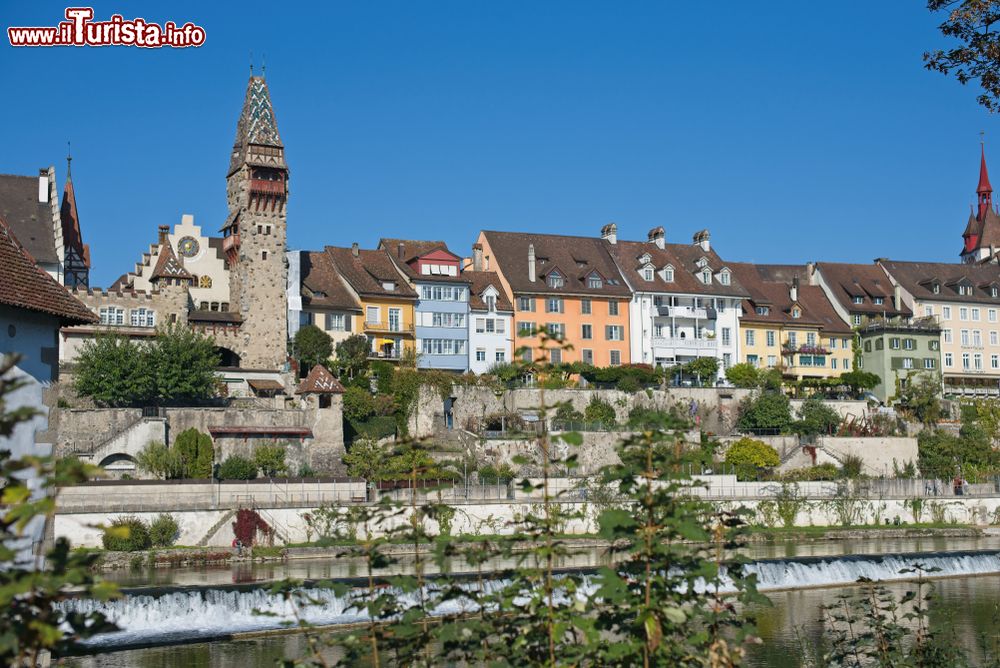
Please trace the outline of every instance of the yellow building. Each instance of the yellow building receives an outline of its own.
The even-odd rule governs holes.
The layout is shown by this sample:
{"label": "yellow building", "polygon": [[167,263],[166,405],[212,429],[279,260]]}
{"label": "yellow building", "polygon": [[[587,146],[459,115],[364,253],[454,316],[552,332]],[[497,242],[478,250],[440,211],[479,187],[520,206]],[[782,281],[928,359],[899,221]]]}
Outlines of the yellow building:
{"label": "yellow building", "polygon": [[853,331],[839,316],[820,286],[800,285],[799,270],[805,275],[805,267],[729,263],[739,281],[751,295],[743,301],[740,328],[742,361],[760,368],[777,368],[787,377],[796,379],[836,377],[852,369],[853,349]]}
{"label": "yellow building", "polygon": [[[415,322],[414,313],[417,294],[397,268],[384,250],[362,250],[355,244],[350,248],[326,247],[324,251],[344,288],[344,299],[337,300],[346,306],[354,304],[355,308],[342,308],[338,313],[343,315],[343,326],[339,314],[335,321],[336,326],[350,327],[349,332],[341,332],[340,338],[359,333],[364,334],[371,343],[372,358],[398,361],[408,354],[415,355]],[[305,275],[302,283],[307,287]]]}

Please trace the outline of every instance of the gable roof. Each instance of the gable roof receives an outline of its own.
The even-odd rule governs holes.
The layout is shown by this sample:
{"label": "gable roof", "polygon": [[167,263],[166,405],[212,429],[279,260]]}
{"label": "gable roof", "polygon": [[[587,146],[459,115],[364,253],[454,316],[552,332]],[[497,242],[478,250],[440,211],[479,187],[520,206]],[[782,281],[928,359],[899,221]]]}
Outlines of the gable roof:
{"label": "gable roof", "polygon": [[325,251],[306,251],[301,253],[300,269],[301,273],[301,294],[304,306],[361,312],[361,304],[348,287],[335,267],[331,255]]}
{"label": "gable roof", "polygon": [[513,311],[513,306],[504,291],[497,272],[488,271],[469,271],[463,272],[463,276],[471,281],[469,302],[471,310],[487,310],[486,304],[482,297],[483,292],[489,287],[494,287],[497,292],[496,301],[496,308],[497,312]]}
{"label": "gable roof", "polygon": [[38,203],[38,190],[39,176],[0,175],[0,217],[4,218],[24,249],[31,255],[35,262],[46,264],[57,263],[59,259],[55,244],[55,234],[52,210],[48,202]]}
{"label": "gable roof", "polygon": [[[408,284],[387,253],[383,250],[375,250],[357,249],[357,256],[353,248],[326,246],[325,251],[330,257],[335,268],[347,283],[362,297],[390,297],[415,301],[417,294]],[[395,290],[389,290],[383,287],[384,282],[395,282]]]}
{"label": "gable roof", "polygon": [[[606,244],[628,281],[636,291],[684,293],[744,297],[749,294],[739,281],[738,276],[733,272],[730,285],[722,285],[714,276],[728,266],[714,250],[706,251],[699,246],[680,244],[665,244],[661,250],[655,243],[619,240],[616,244]],[[637,272],[644,266],[641,260],[646,254],[655,270],[653,281],[645,281]],[[701,270],[696,264],[704,257],[713,273],[712,284],[705,284],[698,276]],[[668,265],[674,269],[674,280],[670,282],[664,281],[659,271]]]}
{"label": "gable roof", "polygon": [[160,246],[157,262],[149,278],[151,282],[163,278],[172,278],[188,280],[192,279],[192,275],[187,271],[183,264],[176,256],[169,242],[164,242]]}
{"label": "gable roof", "polygon": [[[791,326],[815,326],[827,333],[844,334],[852,333],[851,327],[838,314],[820,286],[809,285],[800,279],[797,302],[792,303],[790,292],[790,282],[768,280],[769,276],[782,276],[781,266],[757,265],[746,263],[734,263],[729,265],[751,295],[743,301],[741,320],[745,322]],[[757,305],[768,306],[767,315],[761,315],[756,312]],[[800,318],[793,318],[791,312],[796,304],[801,310]]]}
{"label": "gable roof", "polygon": [[[894,285],[883,269],[876,264],[829,263],[824,262],[817,264],[817,269],[833,296],[843,309],[853,314],[861,314],[892,317],[897,315],[908,316],[912,315],[912,310],[903,303],[897,311],[893,300]],[[862,297],[863,304],[854,303],[854,297]],[[882,298],[883,304],[875,304],[874,298]]]}
{"label": "gable roof", "polygon": [[345,391],[342,385],[325,366],[319,364],[314,366],[306,378],[298,387],[296,391],[299,394],[315,393],[318,394],[341,394]]}
{"label": "gable roof", "polygon": [[[1000,282],[1000,267],[992,264],[982,265],[895,261],[886,259],[879,259],[878,263],[905,289],[918,300],[931,301],[944,301],[1000,305],[1000,297],[991,297],[988,290],[991,285]],[[972,286],[971,295],[958,295],[957,287],[962,281]],[[935,294],[932,287],[935,281],[940,285],[940,292]]]}
{"label": "gable roof", "polygon": [[[483,231],[497,265],[504,275],[514,293],[561,295],[579,295],[597,297],[630,297],[632,293],[612,257],[604,240],[599,238],[511,232]],[[563,288],[550,288],[544,278],[554,267],[558,267],[565,280]],[[534,246],[536,262],[536,281],[530,281],[528,274],[528,245]],[[596,270],[604,279],[601,288],[589,288],[585,277]]]}
{"label": "gable roof", "polygon": [[98,318],[46,272],[37,266],[33,259],[21,245],[9,225],[0,216],[0,304],[34,311],[58,317],[66,325],[82,324],[97,322]]}
{"label": "gable roof", "polygon": [[461,258],[449,250],[445,242],[441,241],[428,241],[381,238],[378,247],[389,255],[395,265],[411,280],[437,282],[466,282],[459,272],[456,276],[421,274],[411,264],[423,257],[435,254],[446,254],[456,262],[456,266],[460,268]]}

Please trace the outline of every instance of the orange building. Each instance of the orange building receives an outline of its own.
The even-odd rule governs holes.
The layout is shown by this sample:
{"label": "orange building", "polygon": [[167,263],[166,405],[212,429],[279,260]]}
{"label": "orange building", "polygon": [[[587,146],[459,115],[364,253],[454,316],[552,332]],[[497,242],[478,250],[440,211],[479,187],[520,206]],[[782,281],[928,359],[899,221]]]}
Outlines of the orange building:
{"label": "orange building", "polygon": [[481,232],[474,248],[474,269],[495,272],[514,307],[514,351],[527,348],[522,358],[527,360],[538,355],[539,338],[531,334],[534,330],[544,328],[563,339],[572,349],[550,351],[548,360],[554,363],[580,361],[600,367],[630,363],[629,307],[631,292],[609,252],[604,239],[617,233],[613,223],[602,230],[602,238],[488,231]]}

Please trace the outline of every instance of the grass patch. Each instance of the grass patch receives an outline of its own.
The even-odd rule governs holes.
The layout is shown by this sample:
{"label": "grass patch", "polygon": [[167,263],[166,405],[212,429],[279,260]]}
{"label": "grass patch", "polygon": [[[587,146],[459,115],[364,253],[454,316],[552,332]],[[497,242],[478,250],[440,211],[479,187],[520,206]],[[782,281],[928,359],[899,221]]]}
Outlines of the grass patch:
{"label": "grass patch", "polygon": [[252,546],[251,555],[254,558],[274,558],[283,556],[284,548],[276,546]]}
{"label": "grass patch", "polygon": [[893,531],[953,529],[967,529],[978,528],[973,525],[967,524],[941,523],[910,523],[912,524],[889,525],[857,525],[847,526],[835,525],[827,526],[783,527],[769,527],[753,526],[749,527],[749,534],[766,537],[775,540],[786,540],[798,538],[821,538],[831,533],[847,531],[859,531],[877,534],[881,532]]}

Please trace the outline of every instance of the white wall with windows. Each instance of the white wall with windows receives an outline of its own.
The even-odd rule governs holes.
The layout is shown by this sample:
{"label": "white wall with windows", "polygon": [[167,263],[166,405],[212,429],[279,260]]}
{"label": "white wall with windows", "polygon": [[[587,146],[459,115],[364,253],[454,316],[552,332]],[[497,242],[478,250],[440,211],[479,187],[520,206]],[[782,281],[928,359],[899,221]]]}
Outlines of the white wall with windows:
{"label": "white wall with windows", "polygon": [[491,287],[484,294],[484,301],[487,305],[486,310],[476,309],[471,311],[469,318],[469,343],[470,369],[473,373],[482,374],[495,364],[511,362],[513,343],[513,314],[510,312],[496,311],[496,291]]}

